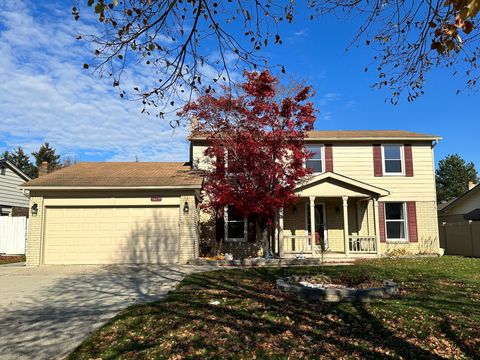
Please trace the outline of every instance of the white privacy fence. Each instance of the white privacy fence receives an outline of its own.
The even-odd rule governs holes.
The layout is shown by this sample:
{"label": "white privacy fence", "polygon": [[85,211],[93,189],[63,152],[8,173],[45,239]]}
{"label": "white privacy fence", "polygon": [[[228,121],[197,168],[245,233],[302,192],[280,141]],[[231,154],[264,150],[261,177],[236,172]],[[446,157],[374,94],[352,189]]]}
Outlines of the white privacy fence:
{"label": "white privacy fence", "polygon": [[27,225],[27,221],[26,217],[8,217],[4,216],[0,218],[0,254],[25,254],[26,235]]}

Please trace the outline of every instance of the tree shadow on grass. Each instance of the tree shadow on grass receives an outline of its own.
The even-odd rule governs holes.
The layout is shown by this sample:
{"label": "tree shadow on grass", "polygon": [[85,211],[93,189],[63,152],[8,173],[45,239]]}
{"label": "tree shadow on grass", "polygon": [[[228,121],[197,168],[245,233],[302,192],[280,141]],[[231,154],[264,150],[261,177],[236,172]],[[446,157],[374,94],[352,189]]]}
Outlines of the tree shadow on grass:
{"label": "tree shadow on grass", "polygon": [[[430,315],[442,318],[450,309],[462,306],[474,311],[475,305],[458,301],[457,294],[463,290],[442,292],[434,287],[408,283],[409,292],[402,297],[393,300],[395,305],[386,300],[370,304],[322,304],[308,303],[289,295],[278,292],[273,284],[275,279],[286,274],[315,272],[317,268],[298,268],[294,269],[267,269],[229,270],[191,275],[183,281],[178,289],[162,302],[130,309],[122,313],[80,347],[70,358],[101,357],[105,359],[126,356],[139,359],[161,357],[173,355],[183,358],[250,358],[254,356],[265,358],[289,357],[298,358],[336,358],[340,357],[371,358],[397,357],[423,359],[437,359],[441,357],[430,350],[422,338],[411,341],[416,332],[409,332],[408,327],[416,311],[423,311]],[[456,338],[446,335],[467,355],[472,356],[471,348],[461,347],[462,337],[456,332]],[[334,268],[327,270],[336,273],[354,271],[353,268]],[[435,291],[444,297],[441,303],[434,297]],[[392,322],[398,322],[406,324],[392,327]],[[105,343],[104,338],[113,340]]]}

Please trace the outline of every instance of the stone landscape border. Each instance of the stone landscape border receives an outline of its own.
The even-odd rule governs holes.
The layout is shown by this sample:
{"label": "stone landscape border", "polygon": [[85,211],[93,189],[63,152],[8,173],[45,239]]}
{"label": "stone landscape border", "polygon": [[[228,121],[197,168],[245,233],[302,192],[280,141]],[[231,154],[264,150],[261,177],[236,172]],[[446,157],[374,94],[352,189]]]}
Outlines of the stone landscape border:
{"label": "stone landscape border", "polygon": [[384,287],[379,287],[362,289],[350,288],[331,288],[327,287],[323,288],[314,288],[302,285],[301,286],[300,282],[311,280],[311,276],[292,276],[290,277],[277,279],[276,284],[278,289],[281,291],[295,294],[299,297],[308,301],[331,302],[369,302],[373,299],[380,298],[388,298],[396,294],[397,294],[399,288],[398,284],[386,279]]}

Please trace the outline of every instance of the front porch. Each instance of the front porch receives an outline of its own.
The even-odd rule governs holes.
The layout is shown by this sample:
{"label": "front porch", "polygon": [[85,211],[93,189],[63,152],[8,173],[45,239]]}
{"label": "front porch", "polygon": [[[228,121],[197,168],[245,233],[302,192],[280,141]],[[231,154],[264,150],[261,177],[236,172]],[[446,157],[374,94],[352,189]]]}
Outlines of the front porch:
{"label": "front porch", "polygon": [[298,188],[299,199],[297,203],[286,208],[278,214],[275,242],[273,248],[276,255],[281,258],[313,258],[336,259],[374,257],[379,256],[380,242],[380,235],[378,198],[388,195],[388,191],[333,173],[324,173],[313,178],[306,184]]}

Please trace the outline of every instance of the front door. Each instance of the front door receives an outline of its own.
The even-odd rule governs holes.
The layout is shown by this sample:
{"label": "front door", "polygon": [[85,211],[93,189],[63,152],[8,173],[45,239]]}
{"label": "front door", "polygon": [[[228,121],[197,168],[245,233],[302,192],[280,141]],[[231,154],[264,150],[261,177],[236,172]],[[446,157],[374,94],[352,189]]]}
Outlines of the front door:
{"label": "front door", "polygon": [[[315,230],[315,241],[314,243],[317,249],[320,249],[323,245],[323,250],[328,250],[329,247],[328,244],[327,230],[325,212],[325,204],[315,204],[314,211],[314,218],[315,222],[314,226]],[[307,227],[307,234],[310,234],[310,208],[307,203],[307,223],[306,221]]]}

